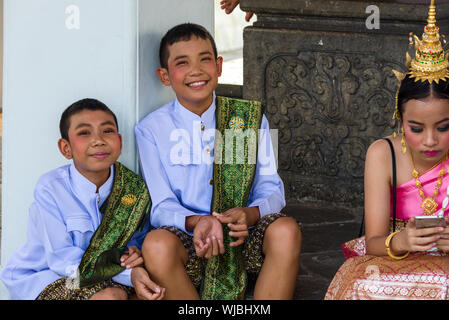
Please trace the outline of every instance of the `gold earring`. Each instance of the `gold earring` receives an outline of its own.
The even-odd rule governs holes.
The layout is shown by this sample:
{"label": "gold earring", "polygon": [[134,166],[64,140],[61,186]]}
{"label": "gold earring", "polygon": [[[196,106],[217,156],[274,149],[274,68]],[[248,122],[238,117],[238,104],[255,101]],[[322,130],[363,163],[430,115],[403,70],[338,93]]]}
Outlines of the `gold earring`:
{"label": "gold earring", "polygon": [[407,150],[406,149],[406,143],[404,138],[405,136],[403,126],[401,128],[401,136],[402,134],[401,143],[401,151],[404,155],[405,154]]}

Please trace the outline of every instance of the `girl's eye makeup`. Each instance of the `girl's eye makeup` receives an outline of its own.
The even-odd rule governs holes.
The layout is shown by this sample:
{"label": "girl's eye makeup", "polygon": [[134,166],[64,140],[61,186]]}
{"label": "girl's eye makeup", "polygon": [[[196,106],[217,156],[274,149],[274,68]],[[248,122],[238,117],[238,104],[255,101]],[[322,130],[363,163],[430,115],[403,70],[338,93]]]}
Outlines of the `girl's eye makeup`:
{"label": "girl's eye makeup", "polygon": [[424,130],[422,128],[416,127],[410,127],[411,132],[416,133],[420,133]]}
{"label": "girl's eye makeup", "polygon": [[[419,133],[423,132],[423,128],[417,127],[412,127],[411,125],[410,130],[411,132],[415,133]],[[436,129],[440,132],[444,132],[449,130],[449,124],[441,127],[439,127]]]}

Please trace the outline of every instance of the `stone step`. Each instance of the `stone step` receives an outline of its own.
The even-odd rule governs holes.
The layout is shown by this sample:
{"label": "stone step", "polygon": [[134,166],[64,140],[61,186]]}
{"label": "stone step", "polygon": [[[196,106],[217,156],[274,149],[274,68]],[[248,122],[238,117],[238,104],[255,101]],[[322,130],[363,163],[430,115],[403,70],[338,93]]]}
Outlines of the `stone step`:
{"label": "stone step", "polygon": [[[344,263],[345,259],[341,250],[341,244],[358,236],[362,214],[360,209],[347,209],[327,207],[314,204],[289,204],[282,212],[294,218],[301,223],[302,236],[301,262],[294,295],[294,300],[319,300],[323,299],[329,285],[340,266]],[[249,285],[246,299],[252,299],[255,281],[252,277],[249,281]]]}

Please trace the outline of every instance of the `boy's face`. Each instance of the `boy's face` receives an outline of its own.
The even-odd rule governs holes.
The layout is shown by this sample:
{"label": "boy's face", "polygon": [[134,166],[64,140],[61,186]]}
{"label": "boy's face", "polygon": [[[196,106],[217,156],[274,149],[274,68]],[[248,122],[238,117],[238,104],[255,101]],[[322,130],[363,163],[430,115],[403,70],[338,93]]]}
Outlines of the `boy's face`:
{"label": "boy's face", "polygon": [[116,124],[112,115],[106,112],[99,110],[94,111],[84,110],[71,116],[69,120],[70,124],[68,132],[69,141],[61,138],[57,143],[61,152],[67,159],[73,159],[74,164],[78,171],[91,181],[95,180],[106,175],[109,176],[109,168],[118,158],[121,154],[122,142],[121,136],[118,132]]}
{"label": "boy's face", "polygon": [[218,84],[218,78],[222,72],[222,63],[223,61],[221,57],[215,58],[212,46],[209,40],[192,36],[190,40],[177,42],[169,46],[168,69],[162,68],[157,69],[158,74],[162,83],[167,86],[171,85],[177,96],[181,104],[192,111],[199,109],[197,108],[207,107],[212,103],[213,93]]}

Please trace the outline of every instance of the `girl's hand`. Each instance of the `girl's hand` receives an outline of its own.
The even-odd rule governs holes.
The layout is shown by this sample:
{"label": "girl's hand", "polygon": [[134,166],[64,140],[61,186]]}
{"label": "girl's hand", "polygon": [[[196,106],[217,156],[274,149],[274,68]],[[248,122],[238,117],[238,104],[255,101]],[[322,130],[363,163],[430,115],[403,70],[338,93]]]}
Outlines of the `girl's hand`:
{"label": "girl's hand", "polygon": [[417,252],[423,252],[435,247],[440,239],[445,228],[441,227],[434,227],[417,229],[415,223],[415,219],[416,218],[412,217],[407,224],[405,229],[398,236],[398,247],[402,248],[404,251]]}
{"label": "girl's hand", "polygon": [[439,249],[446,253],[449,252],[449,217],[445,217],[446,225],[443,232],[440,233],[440,239],[438,240],[436,245],[438,249]]}

